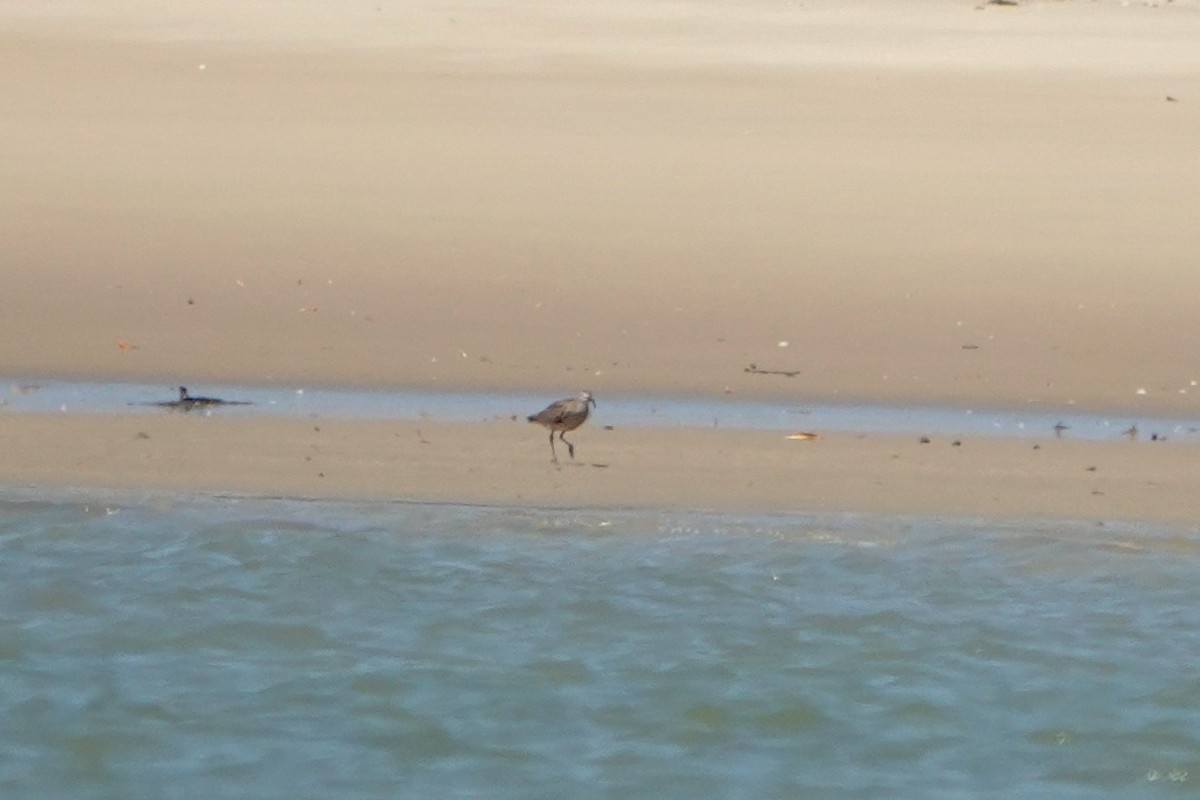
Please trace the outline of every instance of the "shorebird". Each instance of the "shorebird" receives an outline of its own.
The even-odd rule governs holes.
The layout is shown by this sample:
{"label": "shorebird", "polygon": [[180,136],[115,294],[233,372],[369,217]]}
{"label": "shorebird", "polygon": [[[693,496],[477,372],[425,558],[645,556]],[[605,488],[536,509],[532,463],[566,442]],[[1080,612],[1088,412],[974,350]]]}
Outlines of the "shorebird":
{"label": "shorebird", "polygon": [[562,399],[551,404],[540,412],[527,418],[529,422],[543,425],[549,429],[549,439],[552,452],[552,463],[558,463],[554,445],[554,435],[557,430],[559,437],[568,447],[570,457],[574,460],[574,445],[565,438],[564,433],[578,429],[589,417],[589,404],[593,407],[597,404],[589,392],[583,391],[574,397]]}

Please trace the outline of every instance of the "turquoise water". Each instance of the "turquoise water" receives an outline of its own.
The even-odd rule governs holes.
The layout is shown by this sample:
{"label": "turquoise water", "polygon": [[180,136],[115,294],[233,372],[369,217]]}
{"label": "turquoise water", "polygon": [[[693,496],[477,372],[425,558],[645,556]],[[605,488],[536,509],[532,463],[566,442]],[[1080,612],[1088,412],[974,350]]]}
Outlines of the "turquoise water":
{"label": "turquoise water", "polygon": [[0,798],[627,798],[1121,798],[1197,796],[1200,788],[1200,530],[1085,524],[955,522],[851,516],[705,515],[286,501],[159,495],[8,494],[0,507]]}

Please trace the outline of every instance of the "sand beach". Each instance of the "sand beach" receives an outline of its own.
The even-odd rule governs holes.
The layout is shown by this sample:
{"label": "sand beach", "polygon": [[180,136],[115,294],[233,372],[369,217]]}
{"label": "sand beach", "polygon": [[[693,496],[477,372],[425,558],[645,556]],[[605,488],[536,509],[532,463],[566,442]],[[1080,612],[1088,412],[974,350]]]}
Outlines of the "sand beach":
{"label": "sand beach", "polygon": [[[1068,409],[1195,417],[1200,396],[1199,160],[1194,149],[1200,116],[1200,3],[1033,2],[1010,7],[948,0],[831,2],[469,3],[186,2],[149,10],[144,3],[13,0],[0,9],[0,89],[6,141],[0,183],[0,375],[14,383],[59,377],[180,383],[294,384],[545,393],[546,402],[587,388],[598,396],[670,394],[778,400]],[[406,420],[332,423],[264,418],[21,414],[0,407],[0,480],[8,486],[94,486],[510,504],[848,511],[1196,522],[1195,443],[995,439],[949,442],[825,430],[816,442],[785,441],[781,432],[583,427],[577,434],[582,466],[552,467],[541,428],[505,421],[458,423]]]}

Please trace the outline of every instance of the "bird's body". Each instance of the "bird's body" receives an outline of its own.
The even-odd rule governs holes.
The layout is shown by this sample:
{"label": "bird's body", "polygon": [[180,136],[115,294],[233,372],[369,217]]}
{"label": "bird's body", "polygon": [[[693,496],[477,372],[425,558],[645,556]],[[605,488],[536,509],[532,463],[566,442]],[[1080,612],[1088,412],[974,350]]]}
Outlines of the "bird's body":
{"label": "bird's body", "polygon": [[225,405],[248,405],[248,401],[234,401],[211,397],[190,395],[185,385],[178,387],[179,396],[177,400],[160,402],[154,405],[186,412],[198,408],[206,408]]}
{"label": "bird's body", "polygon": [[551,404],[540,412],[527,418],[529,422],[539,424],[549,429],[549,437],[553,462],[558,463],[554,445],[554,435],[557,431],[560,438],[568,447],[570,457],[574,459],[574,445],[565,439],[564,434],[580,427],[588,418],[590,410],[589,406],[593,407],[597,404],[589,392],[583,391],[574,397],[562,399]]}

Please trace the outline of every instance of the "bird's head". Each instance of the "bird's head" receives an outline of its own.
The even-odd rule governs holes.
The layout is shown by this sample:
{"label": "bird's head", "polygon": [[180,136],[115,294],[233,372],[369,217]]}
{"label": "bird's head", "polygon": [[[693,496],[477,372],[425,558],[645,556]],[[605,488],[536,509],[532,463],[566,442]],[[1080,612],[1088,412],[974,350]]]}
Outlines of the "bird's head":
{"label": "bird's head", "polygon": [[582,391],[578,396],[578,400],[579,399],[586,403],[590,403],[594,407],[596,406],[596,402],[590,392],[586,391]]}

